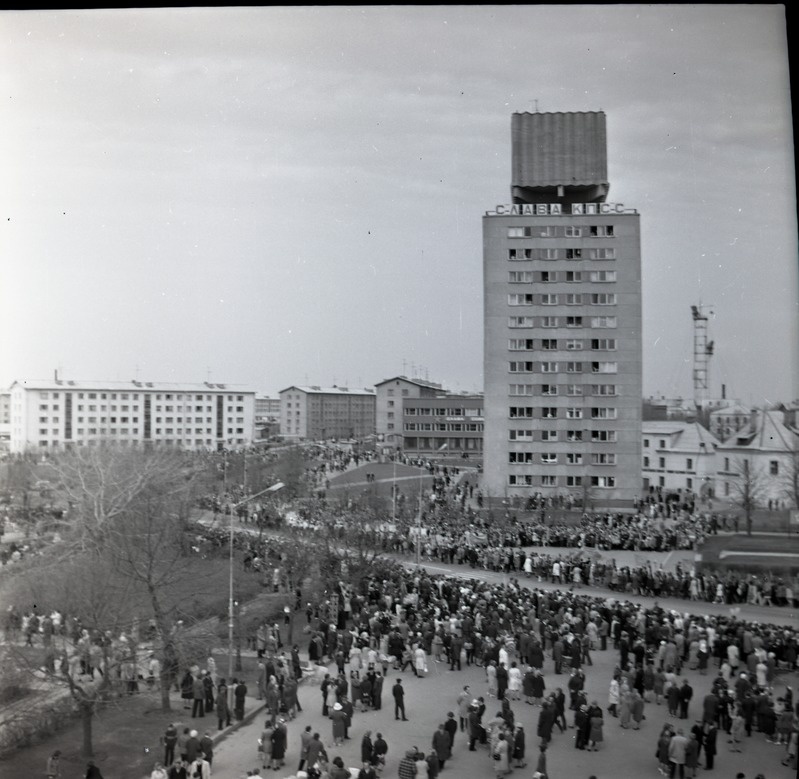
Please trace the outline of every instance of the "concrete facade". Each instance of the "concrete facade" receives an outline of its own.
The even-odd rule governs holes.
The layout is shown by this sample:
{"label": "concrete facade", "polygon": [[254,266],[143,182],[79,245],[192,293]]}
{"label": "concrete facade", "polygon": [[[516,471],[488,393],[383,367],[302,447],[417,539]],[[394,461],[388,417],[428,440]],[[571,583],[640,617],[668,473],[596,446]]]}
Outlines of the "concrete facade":
{"label": "concrete facade", "polygon": [[411,379],[404,376],[397,376],[375,384],[376,402],[376,432],[384,448],[397,448],[403,446],[403,404],[406,399],[432,398],[443,392],[442,385],[418,379]]}
{"label": "concrete facade", "polygon": [[252,441],[254,425],[254,391],[234,385],[207,382],[192,384],[132,381],[126,382],[95,382],[56,380],[51,382],[15,382],[11,388],[11,451],[16,453],[32,449],[43,450],[86,445],[109,441],[125,445],[162,445],[194,450],[216,450],[246,446]]}
{"label": "concrete facade", "polygon": [[717,469],[716,449],[721,442],[697,422],[665,421],[647,421],[642,423],[642,474],[644,491],[658,487],[668,491],[687,491],[703,497],[715,494],[715,481]]}
{"label": "concrete facade", "polygon": [[[579,169],[598,171],[596,180],[583,179],[577,186],[528,178],[512,188],[514,202],[488,211],[483,218],[485,431],[484,438],[484,491],[493,498],[535,494],[584,494],[589,488],[594,505],[630,505],[641,491],[641,413],[642,379],[640,226],[637,211],[603,200],[607,190],[601,158],[593,166],[583,158]],[[580,135],[605,126],[602,112],[570,136],[581,156],[587,149],[604,148],[604,132],[587,139]],[[528,170],[546,170],[546,165],[529,162]],[[536,115],[525,115],[528,124],[537,122]],[[590,194],[595,200],[580,200]]]}
{"label": "concrete facade", "polygon": [[295,439],[320,440],[362,438],[375,434],[375,391],[367,388],[356,390],[343,387],[323,388],[319,386],[292,386],[280,391],[280,430],[283,437]]}
{"label": "concrete facade", "polygon": [[745,478],[745,463],[749,470],[756,502],[761,507],[799,508],[796,504],[798,496],[793,488],[795,475],[799,473],[799,430],[786,423],[783,411],[766,409],[753,412],[750,423],[718,446],[718,497],[735,501],[739,497]]}
{"label": "concrete facade", "polygon": [[405,454],[431,457],[458,457],[478,460],[482,457],[484,424],[483,410],[484,400],[483,395],[442,394],[437,397],[405,398],[402,404],[402,449]]}

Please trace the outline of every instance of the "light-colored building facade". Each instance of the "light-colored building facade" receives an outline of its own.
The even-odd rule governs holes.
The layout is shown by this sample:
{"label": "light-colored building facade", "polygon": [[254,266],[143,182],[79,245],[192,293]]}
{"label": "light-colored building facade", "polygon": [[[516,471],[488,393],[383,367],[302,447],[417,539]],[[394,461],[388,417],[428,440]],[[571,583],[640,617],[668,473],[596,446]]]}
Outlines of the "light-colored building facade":
{"label": "light-colored building facade", "polygon": [[435,397],[443,392],[442,385],[420,379],[413,379],[402,376],[396,376],[379,382],[375,386],[376,420],[376,433],[384,449],[392,449],[403,446],[403,404],[406,399],[431,398]]}
{"label": "light-colored building facade", "polygon": [[742,486],[746,479],[745,464],[751,474],[750,478],[758,504],[762,507],[767,506],[793,508],[797,496],[792,488],[793,475],[799,467],[799,430],[791,426],[790,415],[786,423],[785,412],[774,409],[764,409],[751,412],[751,419],[748,425],[720,444],[718,448],[718,496],[736,501],[740,496]]}
{"label": "light-colored building facade", "polygon": [[261,420],[278,419],[280,416],[280,398],[273,398],[262,395],[256,395],[254,403],[254,412],[256,421]]}
{"label": "light-colored building facade", "polygon": [[443,393],[435,397],[404,398],[402,402],[402,451],[409,456],[418,455],[428,457],[457,457],[478,459],[482,457],[484,424],[483,411],[484,399],[482,395]]}
{"label": "light-colored building facade", "polygon": [[589,488],[594,505],[630,505],[641,492],[641,412],[642,382],[640,217],[635,210],[607,201],[605,114],[599,112],[575,114],[514,114],[512,120],[513,172],[510,204],[497,206],[483,217],[484,263],[484,367],[485,389],[484,490],[492,498],[530,495],[583,494]]}
{"label": "light-colored building facade", "polygon": [[721,442],[697,422],[671,421],[644,421],[642,425],[642,473],[644,493],[656,488],[667,492],[686,491],[702,497],[714,496],[717,467],[716,451]]}
{"label": "light-colored building facade", "polygon": [[0,394],[0,453],[4,453],[10,451],[10,418],[11,396],[9,391],[2,391]]}
{"label": "light-colored building facade", "polygon": [[375,434],[375,390],[367,388],[357,390],[344,387],[292,386],[280,391],[280,429],[282,437],[310,440],[359,439]]}
{"label": "light-colored building facade", "polygon": [[708,423],[711,433],[719,439],[723,441],[729,438],[740,430],[749,425],[752,420],[752,411],[736,402],[732,402],[728,405],[711,411],[708,416]]}
{"label": "light-colored building facade", "polygon": [[11,452],[22,452],[30,449],[47,450],[109,442],[132,446],[157,444],[192,450],[216,450],[246,446],[251,443],[254,423],[254,391],[235,385],[208,382],[193,384],[133,381],[123,382],[104,382],[55,380],[48,382],[15,382],[11,388]]}

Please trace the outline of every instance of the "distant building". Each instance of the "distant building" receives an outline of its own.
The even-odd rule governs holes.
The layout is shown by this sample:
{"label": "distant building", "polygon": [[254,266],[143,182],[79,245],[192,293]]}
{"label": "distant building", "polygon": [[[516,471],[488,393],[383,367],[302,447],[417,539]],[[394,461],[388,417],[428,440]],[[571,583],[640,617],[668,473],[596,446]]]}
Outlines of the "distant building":
{"label": "distant building", "polygon": [[30,449],[53,450],[73,446],[91,445],[106,441],[132,446],[161,445],[193,450],[217,450],[246,446],[252,441],[254,416],[254,391],[235,385],[208,382],[192,384],[132,381],[66,381],[57,378],[53,381],[31,382],[14,382],[11,387],[11,421],[10,448],[12,452],[23,452]]}
{"label": "distant building", "polygon": [[287,438],[311,440],[348,439],[360,439],[375,434],[375,390],[367,388],[357,390],[344,387],[323,388],[319,386],[292,386],[280,391],[280,434]]}
{"label": "distant building", "polygon": [[262,395],[256,395],[254,403],[254,412],[256,421],[274,419],[279,419],[280,415],[280,398],[273,398]]}
{"label": "distant building", "polygon": [[799,465],[799,430],[787,424],[782,411],[774,409],[754,410],[749,424],[721,443],[718,448],[719,465],[717,478],[720,485],[719,497],[736,499],[745,478],[745,465],[747,465],[754,481],[759,505],[764,506],[790,507],[795,496],[791,494],[790,483],[792,474]]}
{"label": "distant building", "polygon": [[10,451],[10,418],[11,396],[9,391],[2,391],[0,394],[0,453],[4,453]]}
{"label": "distant building", "polygon": [[484,490],[490,498],[522,497],[537,493],[547,496],[581,495],[590,488],[594,505],[631,506],[641,491],[642,354],[640,218],[635,209],[608,202],[605,113],[599,112],[513,114],[511,126],[512,154],[511,202],[488,211],[483,218],[484,274],[484,368],[485,390]]}
{"label": "distant building", "polygon": [[669,421],[642,421],[642,472],[644,493],[659,487],[666,492],[685,491],[704,497],[713,495],[717,467],[716,450],[720,443],[713,435],[698,423],[673,420]]}
{"label": "distant building", "polygon": [[717,438],[723,441],[727,439],[750,424],[752,420],[752,411],[735,402],[731,402],[728,406],[718,408],[710,412],[708,416],[709,429]]}
{"label": "distant building", "polygon": [[483,451],[483,396],[449,393],[442,393],[435,397],[403,398],[401,402],[402,414],[402,449],[404,454],[411,456],[417,455],[427,457],[472,458],[481,459]]}
{"label": "distant building", "polygon": [[400,375],[380,382],[375,385],[376,407],[376,432],[383,448],[389,448],[393,449],[403,445],[403,403],[405,399],[420,398],[432,398],[444,392],[442,385],[420,379],[413,379]]}

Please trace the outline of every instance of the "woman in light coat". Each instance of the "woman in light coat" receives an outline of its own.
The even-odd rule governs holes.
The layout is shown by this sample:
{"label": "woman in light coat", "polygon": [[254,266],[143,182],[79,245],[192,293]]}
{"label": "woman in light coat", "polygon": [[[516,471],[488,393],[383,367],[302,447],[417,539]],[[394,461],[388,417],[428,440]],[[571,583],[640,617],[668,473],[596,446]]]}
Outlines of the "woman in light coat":
{"label": "woman in light coat", "polygon": [[613,717],[617,716],[617,708],[620,701],[620,688],[618,679],[614,677],[611,681],[609,687],[608,701],[609,705],[609,712]]}
{"label": "woman in light coat", "polygon": [[500,732],[497,738],[496,744],[494,747],[493,759],[494,769],[496,776],[500,777],[510,772],[510,752],[509,743],[504,732]]}

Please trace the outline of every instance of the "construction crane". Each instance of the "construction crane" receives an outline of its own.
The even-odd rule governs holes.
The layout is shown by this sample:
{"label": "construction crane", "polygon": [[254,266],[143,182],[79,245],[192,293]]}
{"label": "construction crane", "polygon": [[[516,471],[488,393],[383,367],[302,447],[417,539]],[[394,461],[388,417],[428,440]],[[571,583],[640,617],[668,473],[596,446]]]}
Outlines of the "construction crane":
{"label": "construction crane", "polygon": [[[709,383],[709,363],[714,351],[714,342],[707,339],[708,332],[708,316],[703,312],[711,306],[699,304],[700,305],[692,305],[691,309],[694,326],[694,351],[693,376],[694,404],[698,410],[702,410],[706,399]],[[713,312],[709,310],[709,316],[713,316]]]}

